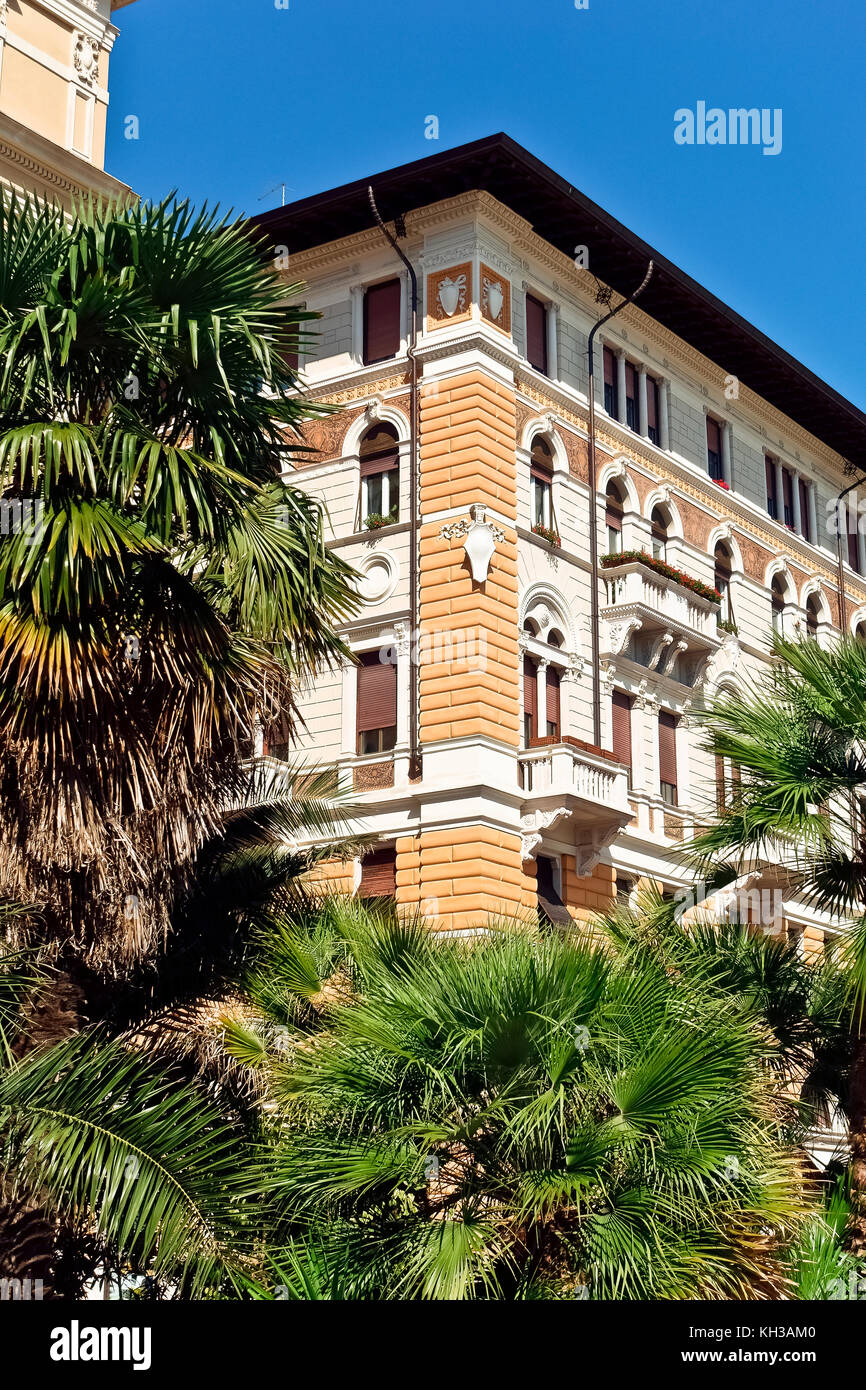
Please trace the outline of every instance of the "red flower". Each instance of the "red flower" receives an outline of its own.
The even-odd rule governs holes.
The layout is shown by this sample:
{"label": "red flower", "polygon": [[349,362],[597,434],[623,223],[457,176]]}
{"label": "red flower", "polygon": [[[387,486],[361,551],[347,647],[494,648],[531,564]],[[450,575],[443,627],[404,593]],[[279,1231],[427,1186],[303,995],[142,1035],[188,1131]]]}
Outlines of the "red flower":
{"label": "red flower", "polygon": [[716,484],[725,490],[730,490],[730,484],[723,479],[716,479]]}

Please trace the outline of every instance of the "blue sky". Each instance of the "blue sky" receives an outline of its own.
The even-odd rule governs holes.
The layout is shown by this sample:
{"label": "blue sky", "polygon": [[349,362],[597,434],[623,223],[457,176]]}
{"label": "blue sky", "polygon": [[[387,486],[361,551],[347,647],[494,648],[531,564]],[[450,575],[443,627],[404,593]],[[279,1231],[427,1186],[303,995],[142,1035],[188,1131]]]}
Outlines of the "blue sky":
{"label": "blue sky", "polygon": [[[853,400],[866,409],[866,342],[863,332],[866,86],[863,74],[866,10],[861,0],[654,0],[592,0],[580,11],[572,0],[293,0],[285,10],[272,0],[140,0],[115,15],[122,32],[112,57],[107,168],[149,198],[176,188],[197,202],[209,199],[251,214],[279,204],[284,179],[288,201],[503,129]],[[782,153],[768,157],[756,146],[679,146],[674,141],[674,112],[702,100],[710,107],[782,108]],[[124,117],[139,117],[140,139],[124,138]],[[425,117],[439,117],[439,141],[425,140]]]}

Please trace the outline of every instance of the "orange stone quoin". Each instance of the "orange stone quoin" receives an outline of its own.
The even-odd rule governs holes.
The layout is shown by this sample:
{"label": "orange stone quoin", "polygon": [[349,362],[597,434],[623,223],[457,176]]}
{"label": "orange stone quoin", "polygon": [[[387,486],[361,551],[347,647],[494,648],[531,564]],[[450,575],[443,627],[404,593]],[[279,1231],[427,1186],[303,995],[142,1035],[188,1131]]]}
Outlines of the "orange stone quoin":
{"label": "orange stone quoin", "polygon": [[[517,535],[511,526],[497,545],[485,584],[473,583],[460,539],[441,538],[442,520],[422,524],[420,544],[420,627],[422,634],[441,632],[463,635],[475,656],[464,663],[450,660],[447,644],[443,644],[443,662],[425,661],[420,664],[420,728],[422,744],[445,739],[485,735],[517,748],[519,739]],[[514,393],[478,370],[441,382],[436,394],[422,393],[420,455],[421,519],[442,511],[484,503],[503,518],[516,519],[515,408]]]}

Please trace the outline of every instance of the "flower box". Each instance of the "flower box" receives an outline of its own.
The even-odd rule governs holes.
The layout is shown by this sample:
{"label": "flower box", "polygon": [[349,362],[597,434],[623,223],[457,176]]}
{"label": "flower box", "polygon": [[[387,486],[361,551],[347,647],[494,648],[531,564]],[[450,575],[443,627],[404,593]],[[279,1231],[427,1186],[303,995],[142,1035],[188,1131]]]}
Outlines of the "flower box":
{"label": "flower box", "polygon": [[640,563],[653,571],[691,591],[700,597],[716,604],[721,604],[722,595],[714,588],[643,551],[630,550],[617,553],[611,553],[601,557],[601,568],[606,569],[630,563]]}
{"label": "flower box", "polygon": [[547,541],[550,544],[557,547],[561,545],[561,538],[558,532],[551,528],[546,527],[542,525],[537,525],[532,527],[532,533]]}

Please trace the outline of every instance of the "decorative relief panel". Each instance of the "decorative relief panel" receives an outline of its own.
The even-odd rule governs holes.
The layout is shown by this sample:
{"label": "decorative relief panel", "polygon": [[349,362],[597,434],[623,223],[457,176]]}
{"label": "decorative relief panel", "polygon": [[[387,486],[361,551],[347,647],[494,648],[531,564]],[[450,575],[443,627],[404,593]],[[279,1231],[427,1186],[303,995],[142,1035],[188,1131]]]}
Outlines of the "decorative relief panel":
{"label": "decorative relief panel", "polygon": [[427,330],[470,319],[472,303],[472,262],[466,262],[427,274]]}
{"label": "decorative relief panel", "polygon": [[510,281],[504,276],[491,269],[482,262],[480,266],[481,294],[480,299],[481,315],[484,320],[492,324],[506,334],[511,333]]}

